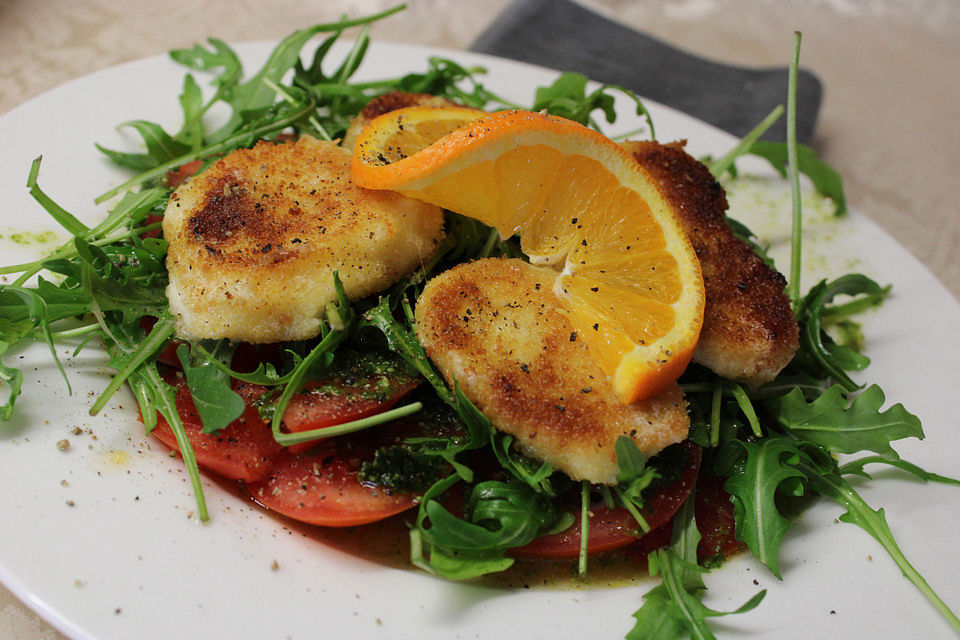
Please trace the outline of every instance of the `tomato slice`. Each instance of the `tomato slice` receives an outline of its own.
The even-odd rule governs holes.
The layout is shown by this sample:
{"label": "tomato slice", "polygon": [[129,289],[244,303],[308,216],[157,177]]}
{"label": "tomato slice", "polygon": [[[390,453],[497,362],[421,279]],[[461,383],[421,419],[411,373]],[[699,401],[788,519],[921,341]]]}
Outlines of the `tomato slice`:
{"label": "tomato slice", "polygon": [[[687,465],[676,481],[660,489],[648,498],[641,514],[653,531],[670,520],[690,493],[696,481],[701,457],[701,448],[689,441],[673,446],[684,447],[687,457]],[[602,503],[591,506],[590,510],[593,515],[590,519],[587,546],[588,554],[619,549],[630,545],[638,541],[636,519],[623,507],[611,509]],[[580,531],[581,517],[577,509],[574,523],[562,532],[538,538],[527,545],[511,550],[510,555],[527,558],[569,559],[579,556],[581,539]]]}
{"label": "tomato slice", "polygon": [[429,415],[424,420],[411,416],[363,431],[322,441],[307,453],[297,454],[287,449],[277,457],[272,471],[266,479],[245,485],[252,498],[265,507],[295,520],[311,524],[332,527],[343,527],[372,523],[409,509],[419,503],[419,496],[412,493],[393,492],[361,481],[358,476],[363,463],[373,459],[377,448],[399,443],[405,438],[426,435],[446,428],[444,424],[435,423]]}
{"label": "tomato slice", "polygon": [[[145,218],[143,224],[148,225],[162,222],[163,216],[156,214],[148,214]],[[141,238],[145,239],[148,238],[156,238],[161,234],[161,229],[160,227],[147,231],[146,231],[141,234]]]}
{"label": "tomato slice", "polygon": [[725,479],[704,473],[698,480],[695,504],[695,516],[701,539],[698,548],[698,556],[700,560],[722,560],[737,554],[745,548],[745,544],[735,538],[734,507],[729,495],[723,487]]}
{"label": "tomato slice", "polygon": [[339,456],[337,451],[326,448],[319,448],[307,453],[295,454],[287,450],[277,457],[272,471],[267,479],[246,485],[250,495],[259,503],[267,508],[298,521],[321,526],[340,527],[359,525],[375,522],[409,509],[417,503],[416,496],[409,494],[391,494],[383,490],[362,484],[357,477],[358,468],[354,469],[349,461]]}
{"label": "tomato slice", "polygon": [[[269,425],[261,419],[252,402],[264,392],[265,388],[232,380],[232,388],[244,398],[246,405],[244,413],[236,420],[215,434],[203,434],[201,420],[194,404],[185,380],[172,372],[165,377],[166,381],[176,387],[176,406],[200,467],[230,479],[253,481],[266,477],[273,465],[273,459],[283,448],[274,439]],[[170,424],[159,414],[157,427],[151,433],[169,448],[180,451]]]}
{"label": "tomato slice", "polygon": [[[729,495],[723,488],[725,480],[707,473],[701,473],[697,480],[695,499],[695,519],[701,538],[697,549],[698,562],[723,560],[737,554],[745,548],[745,544],[735,538],[734,508]],[[627,550],[631,557],[644,556],[655,550],[671,544],[673,525],[672,519],[643,537]]]}
{"label": "tomato slice", "polygon": [[626,552],[631,559],[643,559],[654,551],[667,546],[671,543],[673,527],[673,519],[652,530],[643,536],[633,545],[629,547]]}
{"label": "tomato slice", "polygon": [[194,175],[203,165],[203,160],[197,159],[182,165],[176,169],[169,171],[166,175],[166,181],[168,186],[174,188],[178,187],[190,177]]}
{"label": "tomato slice", "polygon": [[[353,355],[341,370],[327,379],[308,382],[302,390],[293,396],[284,413],[282,426],[285,431],[295,433],[336,425],[360,419],[387,411],[419,385],[420,380],[407,373],[398,361],[385,357],[369,355]],[[301,453],[315,446],[316,442],[306,442],[289,446],[292,452]]]}

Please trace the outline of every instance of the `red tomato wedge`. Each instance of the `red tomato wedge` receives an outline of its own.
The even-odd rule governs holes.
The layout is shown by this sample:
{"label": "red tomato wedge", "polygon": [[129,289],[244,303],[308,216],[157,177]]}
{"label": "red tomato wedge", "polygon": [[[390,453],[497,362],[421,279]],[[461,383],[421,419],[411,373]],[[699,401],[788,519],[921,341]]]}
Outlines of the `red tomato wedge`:
{"label": "red tomato wedge", "polygon": [[363,431],[322,441],[308,453],[296,454],[287,449],[278,456],[269,477],[261,481],[246,484],[250,495],[263,506],[298,521],[329,527],[343,527],[373,523],[406,510],[418,504],[419,496],[411,493],[395,493],[363,482],[358,478],[363,462],[373,460],[377,448],[400,443],[404,438],[427,435],[430,431],[444,430],[448,426],[411,416]]}
{"label": "red tomato wedge", "polygon": [[[687,464],[680,476],[675,482],[662,488],[649,497],[640,513],[654,531],[669,521],[690,493],[696,481],[700,463],[701,448],[689,441],[676,445],[685,448],[687,455]],[[627,510],[621,507],[610,509],[601,503],[590,510],[593,515],[590,519],[587,546],[588,554],[619,549],[637,542],[637,522]],[[527,545],[511,550],[510,555],[527,558],[567,559],[577,557],[580,552],[581,537],[580,533],[581,519],[579,511],[575,511],[575,521],[570,527],[561,533],[540,537]]]}
{"label": "red tomato wedge", "polygon": [[[356,358],[335,375],[327,379],[308,382],[301,391],[292,397],[284,413],[282,426],[285,432],[296,433],[346,423],[387,411],[419,385],[420,380],[406,373],[397,362],[384,359]],[[301,453],[316,445],[314,441],[289,446],[292,452]]]}
{"label": "red tomato wedge", "polygon": [[[195,454],[199,466],[227,478],[249,481],[253,481],[266,477],[273,465],[273,459],[283,448],[274,439],[269,425],[260,418],[252,401],[265,391],[264,387],[249,385],[233,380],[232,388],[244,398],[247,406],[242,416],[214,435],[202,433],[202,424],[185,381],[182,377],[172,374],[166,377],[168,383],[176,386],[176,406]],[[172,430],[161,414],[157,426],[151,433],[170,448],[180,451]]]}

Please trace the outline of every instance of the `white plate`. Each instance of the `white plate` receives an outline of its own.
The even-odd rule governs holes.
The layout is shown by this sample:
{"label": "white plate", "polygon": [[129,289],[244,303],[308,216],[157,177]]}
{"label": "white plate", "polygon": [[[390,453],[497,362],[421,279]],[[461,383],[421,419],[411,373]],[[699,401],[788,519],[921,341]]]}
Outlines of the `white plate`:
{"label": "white plate", "polygon": [[[27,380],[12,423],[0,425],[0,581],[70,638],[108,640],[187,638],[316,638],[336,631],[337,637],[500,638],[623,638],[650,582],[624,588],[571,591],[509,590],[450,583],[410,570],[393,569],[351,556],[291,530],[215,484],[204,481],[213,520],[201,526],[192,516],[194,504],[186,474],[162,447],[144,437],[131,396],[121,393],[98,417],[87,416],[86,409],[108,379],[102,356],[89,348],[69,366],[72,397],[40,346],[7,356],[7,362],[24,367]],[[952,636],[948,627],[868,535],[851,525],[836,523],[839,508],[822,501],[789,533],[782,550],[783,583],[746,555],[708,576],[710,606],[732,610],[760,588],[768,589],[767,598],[755,612],[719,621],[720,635],[804,639],[815,637],[931,638]],[[95,140],[115,149],[133,144],[112,128],[126,119],[143,118],[179,126],[177,96],[184,71],[163,57],[119,66],[73,81],[23,105],[1,118],[0,233],[55,228],[23,187],[31,159],[44,153],[40,184],[56,200],[88,223],[103,215],[92,199],[125,177],[93,148]],[[956,474],[955,452],[960,446],[954,406],[960,348],[960,305],[911,255],[864,217],[853,212],[848,219],[822,227],[810,261],[819,270],[839,274],[852,265],[880,281],[894,283],[895,296],[865,322],[872,366],[856,379],[880,382],[891,401],[902,402],[922,418],[928,441],[901,443],[904,456],[931,470]],[[883,506],[902,549],[946,601],[960,610],[960,564],[955,546],[960,525],[960,488],[920,484],[883,471],[883,481],[862,490],[870,504]],[[529,103],[534,87],[550,82],[556,74],[522,64],[458,52],[442,52],[460,61],[488,66],[487,86],[509,98]],[[688,138],[693,154],[722,153],[734,142],[728,135],[676,112],[652,105],[660,139]],[[361,74],[372,79],[425,68],[428,49],[379,43],[371,47]],[[44,247],[2,241],[2,264],[37,257]],[[239,47],[249,71],[260,64],[270,47],[258,44]],[[626,108],[617,129],[630,130],[639,123]],[[739,210],[734,214],[765,229],[770,221]],[[55,447],[65,437],[72,443],[68,452]],[[71,435],[75,425],[93,432]]]}

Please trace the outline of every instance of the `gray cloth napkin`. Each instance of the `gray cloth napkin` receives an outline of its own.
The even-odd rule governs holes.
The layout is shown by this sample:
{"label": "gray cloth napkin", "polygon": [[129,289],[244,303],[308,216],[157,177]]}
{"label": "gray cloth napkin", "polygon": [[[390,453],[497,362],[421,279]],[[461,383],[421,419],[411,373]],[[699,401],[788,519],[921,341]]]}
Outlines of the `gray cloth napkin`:
{"label": "gray cloth napkin", "polygon": [[[577,71],[596,81],[618,85],[696,117],[740,137],[746,134],[778,105],[787,103],[788,67],[757,69],[727,65],[697,57],[656,39],[610,20],[570,0],[515,0],[472,45],[471,50],[514,59],[564,71]],[[821,82],[812,73],[801,69],[798,78],[797,135],[799,142],[809,142],[813,134],[822,94]],[[763,136],[770,140],[785,140],[785,128],[783,119]]]}

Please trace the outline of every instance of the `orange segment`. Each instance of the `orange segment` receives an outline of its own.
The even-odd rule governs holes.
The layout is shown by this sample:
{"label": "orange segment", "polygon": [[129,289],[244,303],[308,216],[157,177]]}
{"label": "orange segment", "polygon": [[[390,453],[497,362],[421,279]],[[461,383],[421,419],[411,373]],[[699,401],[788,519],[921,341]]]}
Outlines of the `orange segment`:
{"label": "orange segment", "polygon": [[385,114],[371,122],[362,132],[355,147],[352,169],[355,182],[366,188],[391,189],[474,218],[496,228],[504,238],[519,233],[522,248],[533,263],[553,265],[559,272],[554,288],[575,329],[588,343],[594,358],[611,377],[621,399],[629,403],[658,393],[681,374],[692,357],[702,323],[704,294],[699,262],[671,207],[650,175],[616,144],[595,131],[568,120],[532,112],[512,111],[484,114],[470,109],[414,107]]}

